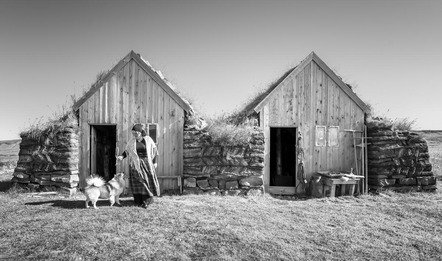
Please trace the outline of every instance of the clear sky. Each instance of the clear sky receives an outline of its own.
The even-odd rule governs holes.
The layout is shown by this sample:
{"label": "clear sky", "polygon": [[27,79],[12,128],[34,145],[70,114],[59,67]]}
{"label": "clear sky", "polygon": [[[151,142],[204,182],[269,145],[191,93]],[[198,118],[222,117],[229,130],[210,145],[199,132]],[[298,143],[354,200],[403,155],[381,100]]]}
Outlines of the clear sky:
{"label": "clear sky", "polygon": [[355,92],[365,101],[373,105],[377,112],[391,117],[417,119],[417,129],[442,129],[442,0],[365,1],[351,0],[298,1],[184,0],[122,1],[0,0],[0,140],[18,137],[19,132],[40,118],[52,115],[74,94],[78,96],[92,84],[100,71],[107,70],[132,50],[139,53],[166,76],[180,91],[193,100],[193,106],[209,115],[230,112],[242,104],[260,89],[264,88],[313,51],[346,82],[354,86]]}

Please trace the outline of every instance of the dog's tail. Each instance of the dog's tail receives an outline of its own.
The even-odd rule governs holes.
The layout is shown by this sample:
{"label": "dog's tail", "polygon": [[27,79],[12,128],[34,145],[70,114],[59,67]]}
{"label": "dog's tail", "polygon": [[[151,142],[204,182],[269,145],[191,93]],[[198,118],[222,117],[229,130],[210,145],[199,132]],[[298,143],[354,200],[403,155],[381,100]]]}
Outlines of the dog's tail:
{"label": "dog's tail", "polygon": [[99,187],[103,186],[106,182],[105,181],[102,177],[98,177],[97,176],[93,177],[86,179],[86,182],[87,186],[92,186]]}

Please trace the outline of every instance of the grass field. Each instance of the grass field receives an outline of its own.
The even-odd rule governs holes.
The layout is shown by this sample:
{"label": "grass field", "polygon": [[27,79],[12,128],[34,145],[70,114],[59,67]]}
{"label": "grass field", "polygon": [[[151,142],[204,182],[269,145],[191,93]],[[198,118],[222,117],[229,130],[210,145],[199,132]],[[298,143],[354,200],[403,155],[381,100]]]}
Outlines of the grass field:
{"label": "grass field", "polygon": [[0,176],[5,175],[12,173],[16,165],[18,159],[19,147],[21,140],[22,139],[16,139],[14,140],[4,140],[0,141]]}
{"label": "grass field", "polygon": [[439,177],[439,180],[442,180],[442,131],[421,131],[422,134],[427,141],[428,146],[430,154],[430,161],[433,167],[433,171],[435,175]]}
{"label": "grass field", "polygon": [[[158,199],[147,210],[133,206],[130,198],[123,198],[121,207],[110,207],[107,201],[99,201],[98,210],[84,208],[84,196],[80,194],[73,198],[66,197],[61,194],[50,196],[18,192],[13,189],[5,191],[9,186],[10,175],[0,175],[0,200],[2,205],[0,215],[0,260],[442,260],[442,194],[440,181],[436,193],[409,193],[401,194],[389,192],[378,195],[300,200],[294,200],[289,197],[272,197],[268,195],[261,197],[179,196],[164,196]],[[429,145],[431,161],[436,175],[442,176],[442,133],[424,133]]]}
{"label": "grass field", "polygon": [[29,194],[10,193],[0,193],[2,204],[0,235],[0,260],[440,260],[442,253],[442,193],[401,194],[389,193],[380,196],[342,197],[335,199],[315,199],[303,201],[296,201],[289,198],[257,197],[182,196],[165,196],[160,198],[146,210],[133,206],[129,198],[123,198],[122,207],[110,207],[106,201],[100,201],[99,210],[84,208],[83,196],[68,199],[60,196],[36,197]]}

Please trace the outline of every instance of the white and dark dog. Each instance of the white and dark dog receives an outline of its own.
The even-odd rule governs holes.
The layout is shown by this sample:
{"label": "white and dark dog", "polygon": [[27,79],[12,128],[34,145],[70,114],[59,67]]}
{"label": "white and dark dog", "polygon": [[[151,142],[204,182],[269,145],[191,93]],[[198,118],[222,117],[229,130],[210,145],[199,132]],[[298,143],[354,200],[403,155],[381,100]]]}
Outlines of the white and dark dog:
{"label": "white and dark dog", "polygon": [[109,199],[112,207],[116,203],[120,206],[119,197],[123,192],[125,187],[124,173],[119,173],[114,176],[114,178],[107,182],[101,177],[97,176],[91,177],[86,180],[87,185],[84,190],[84,193],[86,197],[86,203],[85,201],[86,208],[89,208],[89,202],[92,202],[93,207],[98,210],[96,203],[99,198],[105,199]]}

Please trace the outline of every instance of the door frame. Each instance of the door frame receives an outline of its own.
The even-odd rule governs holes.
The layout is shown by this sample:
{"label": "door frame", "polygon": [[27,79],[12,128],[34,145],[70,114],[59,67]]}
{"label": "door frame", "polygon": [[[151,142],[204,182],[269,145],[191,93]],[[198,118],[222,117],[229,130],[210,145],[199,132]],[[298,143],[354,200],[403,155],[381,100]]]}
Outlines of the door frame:
{"label": "door frame", "polygon": [[294,125],[288,126],[284,126],[270,125],[268,128],[268,135],[269,135],[268,139],[269,143],[268,148],[268,160],[267,165],[268,163],[267,174],[268,185],[265,188],[267,192],[271,194],[282,195],[292,195],[296,194],[296,190],[298,183],[296,177],[298,169],[298,158],[296,154],[294,155],[295,165],[295,186],[271,186],[270,184],[271,180],[271,168],[270,164],[271,160],[271,129],[275,128],[286,129],[294,129],[295,133],[295,144],[296,148],[298,146],[297,142],[298,138],[298,131],[299,127]]}
{"label": "door frame", "polygon": [[[96,152],[97,148],[96,133],[97,131],[95,127],[98,126],[104,126],[102,127],[110,126],[115,127],[115,148],[117,148],[118,140],[118,128],[117,124],[109,124],[93,123],[89,123],[89,130],[90,134],[89,141],[89,167],[88,165],[89,171],[89,175],[96,174],[96,167],[97,169],[96,162],[96,158],[97,154]],[[115,150],[112,154],[111,152],[110,155],[115,155]]]}

